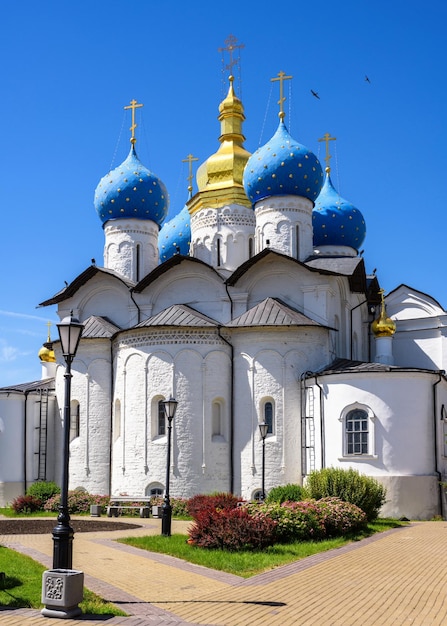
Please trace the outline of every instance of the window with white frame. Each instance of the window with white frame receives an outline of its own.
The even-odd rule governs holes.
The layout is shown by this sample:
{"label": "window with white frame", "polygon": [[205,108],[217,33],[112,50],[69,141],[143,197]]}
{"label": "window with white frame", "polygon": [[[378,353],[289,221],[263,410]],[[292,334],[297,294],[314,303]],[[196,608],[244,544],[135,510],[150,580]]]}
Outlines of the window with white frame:
{"label": "window with white frame", "polygon": [[355,403],[345,408],[340,417],[343,430],[343,457],[348,458],[355,456],[361,458],[377,458],[375,451],[375,422],[376,418],[372,410],[368,406]]}

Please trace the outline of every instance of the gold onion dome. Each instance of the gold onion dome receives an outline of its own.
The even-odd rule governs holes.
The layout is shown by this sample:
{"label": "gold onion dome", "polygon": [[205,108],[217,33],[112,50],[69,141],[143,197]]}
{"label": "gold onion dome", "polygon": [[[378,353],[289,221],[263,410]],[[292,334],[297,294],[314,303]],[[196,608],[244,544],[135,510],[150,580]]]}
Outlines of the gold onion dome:
{"label": "gold onion dome", "polygon": [[244,169],[251,154],[242,146],[245,138],[242,132],[242,124],[245,119],[244,110],[241,100],[235,95],[233,86],[234,76],[229,77],[230,84],[226,98],[220,103],[218,120],[221,124],[221,134],[219,138],[220,146],[216,153],[212,155],[198,168],[196,176],[198,191],[196,196],[189,204],[190,212],[194,212],[205,206],[207,197],[212,196],[213,206],[217,208],[230,203],[237,203],[251,208],[251,204],[245,193],[242,182]]}
{"label": "gold onion dome", "polygon": [[391,337],[395,334],[396,330],[396,324],[391,318],[387,316],[384,297],[384,292],[385,291],[381,290],[381,297],[382,299],[380,313],[379,315],[372,323],[371,329],[375,337]]}

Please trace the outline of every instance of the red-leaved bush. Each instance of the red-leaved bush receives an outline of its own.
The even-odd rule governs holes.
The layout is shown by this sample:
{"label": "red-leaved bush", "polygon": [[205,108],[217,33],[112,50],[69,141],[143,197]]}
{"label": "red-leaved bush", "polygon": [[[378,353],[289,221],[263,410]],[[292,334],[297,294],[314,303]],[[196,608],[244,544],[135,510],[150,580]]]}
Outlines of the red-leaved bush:
{"label": "red-leaved bush", "polygon": [[42,503],[40,499],[32,495],[21,495],[14,499],[11,505],[13,509],[16,513],[31,513],[37,511],[41,508]]}
{"label": "red-leaved bush", "polygon": [[198,494],[188,500],[187,505],[188,514],[195,519],[196,519],[198,515],[205,511],[212,510],[210,511],[221,510],[230,510],[236,508],[242,500],[233,494],[227,493],[219,493],[210,495]]}
{"label": "red-leaved bush", "polygon": [[205,508],[196,514],[194,523],[188,530],[190,544],[205,548],[222,549],[233,551],[244,549],[261,549],[274,544],[276,522],[263,514],[251,515],[244,505],[236,508],[220,509]]}

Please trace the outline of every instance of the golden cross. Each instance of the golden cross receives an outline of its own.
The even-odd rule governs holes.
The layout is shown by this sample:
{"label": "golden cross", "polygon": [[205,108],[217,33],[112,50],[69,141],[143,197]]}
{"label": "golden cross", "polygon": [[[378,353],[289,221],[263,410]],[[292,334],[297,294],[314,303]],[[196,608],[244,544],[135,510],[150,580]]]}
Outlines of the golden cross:
{"label": "golden cross", "polygon": [[189,182],[188,190],[190,194],[190,199],[192,195],[192,190],[193,188],[191,182],[193,180],[192,169],[192,162],[194,161],[198,161],[198,158],[195,157],[190,153],[186,158],[181,161],[184,162],[188,162],[189,164],[189,174],[187,178]]}
{"label": "golden cross", "polygon": [[49,321],[47,322],[48,332],[48,337],[47,342],[50,342],[51,341],[50,334],[50,329],[52,325],[53,324]]}
{"label": "golden cross", "polygon": [[326,133],[323,137],[318,139],[319,142],[325,141],[326,143],[326,155],[325,159],[326,163],[326,170],[329,174],[330,170],[330,162],[331,156],[329,150],[329,141],[337,140],[336,139],[336,138],[330,136],[330,133]]}
{"label": "golden cross", "polygon": [[280,98],[278,102],[280,106],[280,110],[279,115],[280,119],[283,120],[285,116],[285,114],[283,108],[283,104],[286,99],[283,95],[283,82],[284,80],[288,80],[293,78],[292,76],[288,76],[282,71],[280,71],[277,78],[272,78],[271,80],[272,82],[279,81],[280,85]]}
{"label": "golden cross", "polygon": [[220,52],[229,51],[230,60],[229,64],[225,65],[225,69],[230,69],[230,73],[232,73],[232,69],[234,65],[238,63],[238,60],[233,60],[233,51],[238,48],[244,48],[244,44],[236,44],[237,38],[230,34],[228,38],[225,41],[226,47],[220,48],[217,50]]}
{"label": "golden cross", "polygon": [[135,122],[135,109],[138,108],[145,106],[142,104],[138,104],[136,100],[135,99],[131,100],[130,105],[124,107],[125,110],[130,109],[132,110],[132,124],[130,128],[130,129],[132,133],[130,141],[133,145],[136,143],[135,132],[137,125]]}

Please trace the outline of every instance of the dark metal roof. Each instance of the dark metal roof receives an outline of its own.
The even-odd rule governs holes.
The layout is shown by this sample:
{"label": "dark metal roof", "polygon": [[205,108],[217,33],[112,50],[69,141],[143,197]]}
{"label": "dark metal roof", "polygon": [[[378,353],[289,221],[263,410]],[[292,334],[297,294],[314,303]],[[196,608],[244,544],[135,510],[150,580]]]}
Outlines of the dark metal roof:
{"label": "dark metal roof", "polygon": [[419,368],[395,366],[379,363],[371,362],[355,361],[347,359],[337,358],[329,365],[316,372],[307,372],[305,377],[312,377],[316,375],[323,375],[349,373],[351,374],[360,373],[379,373],[402,372],[417,372],[439,374],[445,375],[442,371]]}
{"label": "dark metal roof", "polygon": [[322,325],[296,310],[278,299],[269,297],[243,314],[234,319],[225,326],[230,327],[267,326],[306,326],[323,327]]}
{"label": "dark metal roof", "polygon": [[194,263],[199,264],[213,272],[222,280],[221,276],[214,268],[203,261],[194,257],[176,254],[162,264],[157,266],[153,271],[148,274],[137,284],[131,289],[136,293],[140,293],[147,287],[162,275],[174,267],[183,263]]}
{"label": "dark metal roof", "polygon": [[0,393],[9,393],[14,392],[23,394],[34,391],[45,390],[53,391],[55,388],[55,382],[54,378],[49,378],[41,380],[10,386],[0,388]]}
{"label": "dark metal roof", "polygon": [[136,325],[135,328],[155,326],[212,327],[218,326],[216,321],[188,306],[182,304],[178,304],[169,307],[148,319]]}
{"label": "dark metal roof", "polygon": [[82,334],[82,339],[97,338],[110,338],[121,329],[105,317],[97,316],[92,315],[84,321],[84,328]]}
{"label": "dark metal roof", "polygon": [[350,287],[353,292],[357,292],[366,293],[367,288],[364,261],[362,257],[312,257],[304,263],[306,267],[319,271],[320,273],[342,275],[349,278]]}
{"label": "dark metal roof", "polygon": [[97,274],[106,274],[115,278],[124,284],[128,288],[132,287],[135,283],[124,278],[119,274],[113,270],[98,267],[94,265],[91,265],[68,285],[63,289],[57,293],[51,298],[37,305],[41,307],[57,304],[75,295],[77,291]]}

